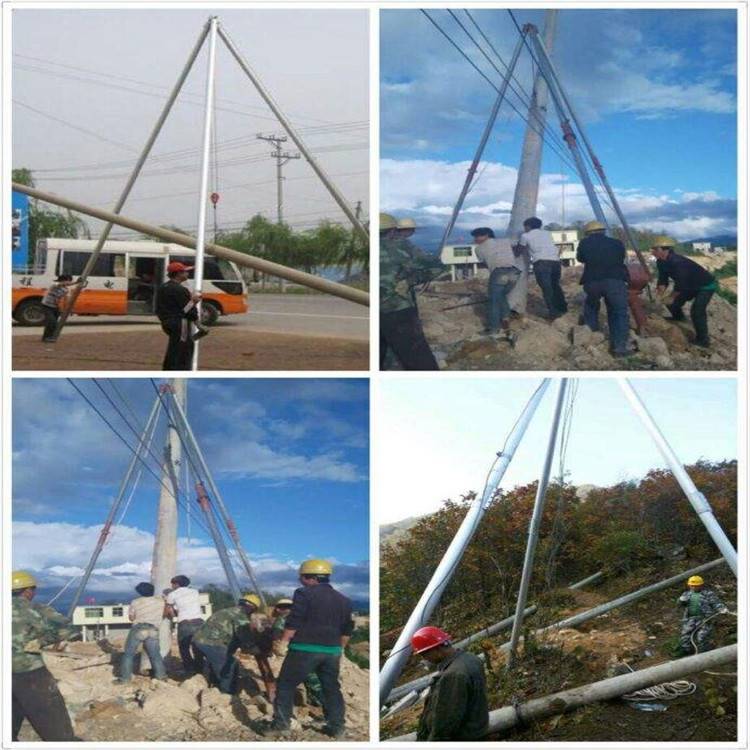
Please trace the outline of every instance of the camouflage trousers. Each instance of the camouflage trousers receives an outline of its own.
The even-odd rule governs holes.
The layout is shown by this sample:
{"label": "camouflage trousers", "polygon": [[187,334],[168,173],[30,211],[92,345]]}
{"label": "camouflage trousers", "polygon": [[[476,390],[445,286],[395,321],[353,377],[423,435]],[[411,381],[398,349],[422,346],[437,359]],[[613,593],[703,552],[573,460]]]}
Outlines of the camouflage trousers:
{"label": "camouflage trousers", "polygon": [[713,626],[711,622],[704,623],[704,617],[690,617],[683,620],[680,637],[680,647],[683,653],[691,655],[697,652],[695,650],[696,646],[699,653],[711,650],[712,644]]}

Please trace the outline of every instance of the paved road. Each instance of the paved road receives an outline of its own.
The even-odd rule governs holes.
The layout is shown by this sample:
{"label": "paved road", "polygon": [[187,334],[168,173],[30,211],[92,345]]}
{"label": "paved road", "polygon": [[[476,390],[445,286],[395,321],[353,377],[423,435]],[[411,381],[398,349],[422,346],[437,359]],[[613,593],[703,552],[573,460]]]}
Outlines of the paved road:
{"label": "paved road", "polygon": [[[365,341],[369,340],[369,308],[333,296],[306,294],[256,294],[250,296],[250,310],[246,315],[228,317],[220,320],[218,326],[249,331],[282,333]],[[101,331],[121,332],[141,330],[159,325],[152,318],[136,316],[109,316],[83,317],[73,316],[63,333],[89,333]],[[21,327],[14,324],[13,336],[39,336],[39,329]]]}

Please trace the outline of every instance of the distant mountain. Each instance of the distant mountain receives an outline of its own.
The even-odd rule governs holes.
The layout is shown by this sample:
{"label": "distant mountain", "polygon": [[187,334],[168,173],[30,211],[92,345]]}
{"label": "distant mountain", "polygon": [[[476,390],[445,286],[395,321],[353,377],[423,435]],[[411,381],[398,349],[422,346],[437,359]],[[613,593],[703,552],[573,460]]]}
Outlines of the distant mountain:
{"label": "distant mountain", "polygon": [[410,517],[397,522],[380,526],[379,533],[380,544],[382,546],[398,544],[399,539],[404,536],[407,532],[421,520],[422,516]]}

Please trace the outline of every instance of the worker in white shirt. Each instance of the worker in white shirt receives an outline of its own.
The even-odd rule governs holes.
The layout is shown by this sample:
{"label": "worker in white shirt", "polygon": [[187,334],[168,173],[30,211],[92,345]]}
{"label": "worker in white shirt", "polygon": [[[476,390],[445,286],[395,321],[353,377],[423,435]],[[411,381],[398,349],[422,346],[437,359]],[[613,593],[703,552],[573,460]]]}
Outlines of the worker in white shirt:
{"label": "worker in white shirt", "polygon": [[568,309],[564,294],[560,285],[561,273],[561,263],[559,257],[559,251],[549,231],[542,229],[542,221],[536,217],[530,217],[524,221],[524,232],[520,237],[518,246],[527,250],[530,260],[533,265],[534,276],[542,291],[543,296],[551,320],[564,315]]}
{"label": "worker in white shirt", "polygon": [[189,587],[190,579],[183,575],[178,575],[171,579],[172,590],[165,596],[164,616],[177,619],[177,637],[179,650],[185,672],[190,674],[203,672],[204,656],[192,643],[195,632],[203,625],[204,621],[201,610],[200,595],[196,589]]}

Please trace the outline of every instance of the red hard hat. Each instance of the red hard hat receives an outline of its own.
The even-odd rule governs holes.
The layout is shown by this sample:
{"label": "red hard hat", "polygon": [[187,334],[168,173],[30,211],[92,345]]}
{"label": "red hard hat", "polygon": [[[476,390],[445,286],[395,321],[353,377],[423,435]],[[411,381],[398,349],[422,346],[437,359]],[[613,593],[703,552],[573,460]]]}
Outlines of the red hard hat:
{"label": "red hard hat", "polygon": [[193,270],[194,266],[188,266],[178,261],[173,261],[168,264],[167,269],[167,273],[171,273],[187,271]]}
{"label": "red hard hat", "polygon": [[413,635],[411,639],[411,644],[413,652],[418,654],[439,646],[443,645],[451,641],[451,636],[439,628],[432,626],[426,626],[417,630]]}

